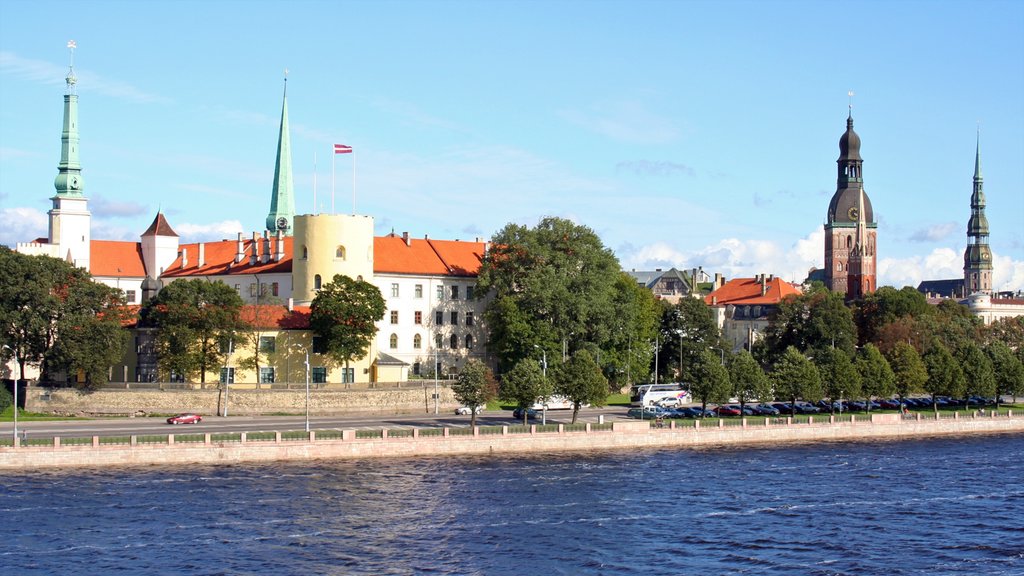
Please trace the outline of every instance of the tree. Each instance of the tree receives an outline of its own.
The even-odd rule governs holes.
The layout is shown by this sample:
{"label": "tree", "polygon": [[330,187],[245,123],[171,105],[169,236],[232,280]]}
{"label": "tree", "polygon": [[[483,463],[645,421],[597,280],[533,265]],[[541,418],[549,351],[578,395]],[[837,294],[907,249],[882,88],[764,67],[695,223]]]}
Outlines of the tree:
{"label": "tree", "polygon": [[729,372],[722,364],[720,355],[706,349],[701,351],[695,362],[690,368],[693,379],[690,386],[690,390],[693,397],[699,399],[703,410],[706,410],[708,402],[721,403],[727,401],[731,390]]}
{"label": "tree", "polygon": [[[552,392],[549,381],[545,378],[543,370],[539,362],[533,359],[528,358],[520,361],[502,377],[498,396],[503,400],[515,403],[519,407],[529,407],[540,399],[550,396]],[[527,424],[527,416],[524,410],[523,423]]]}
{"label": "tree", "polygon": [[570,357],[568,361],[560,365],[554,370],[553,381],[554,393],[567,399],[573,403],[573,411],[572,424],[576,423],[580,407],[585,404],[590,404],[596,406],[604,406],[609,392],[608,383],[595,359],[587,350],[579,350]]}
{"label": "tree", "polygon": [[908,395],[922,390],[928,378],[928,374],[926,366],[915,348],[906,342],[897,342],[887,356],[895,378],[895,390],[902,400]]}
{"label": "tree", "polygon": [[875,292],[868,295],[858,302],[855,312],[855,318],[861,343],[878,342],[882,327],[904,318],[918,318],[930,315],[932,311],[923,294],[910,285],[898,290],[889,286],[882,286]]}
{"label": "tree", "polygon": [[841,294],[832,292],[821,286],[804,294],[789,296],[783,299],[772,314],[763,339],[756,348],[763,364],[775,365],[789,346],[802,350],[813,351],[836,347],[852,355],[855,349],[857,334],[852,312],[846,305]]}
{"label": "tree", "polygon": [[[266,283],[260,283],[257,275],[256,304],[249,306],[243,306],[241,314],[242,328],[238,336],[247,343],[246,349],[251,350],[253,355],[240,358],[239,366],[252,370],[259,377],[260,368],[264,365],[261,361],[264,353],[271,353],[263,348],[263,339],[267,332],[277,328],[274,324],[275,320],[280,317],[278,310],[282,308],[283,304],[281,300],[270,292],[270,286]],[[224,342],[225,346],[233,347],[233,343]],[[288,380],[287,374],[284,380]]]}
{"label": "tree", "polygon": [[322,339],[324,348],[329,357],[348,368],[350,362],[365,356],[377,331],[376,323],[383,318],[386,311],[386,304],[378,288],[365,280],[355,280],[345,275],[337,274],[317,292],[311,305],[310,326],[314,334]]}
{"label": "tree", "polygon": [[651,291],[638,284],[634,278],[621,271],[617,276],[613,301],[613,317],[618,319],[618,326],[610,332],[609,340],[603,348],[602,363],[611,385],[616,389],[621,389],[635,382],[645,382],[649,378],[654,351],[647,343],[654,341],[657,331],[659,307]]}
{"label": "tree", "polygon": [[771,382],[760,366],[748,351],[742,350],[731,358],[729,365],[729,377],[732,387],[732,395],[739,399],[741,408],[749,401],[753,399],[764,401],[770,400],[772,395]]}
{"label": "tree", "polygon": [[[487,347],[497,357],[500,371],[509,369],[522,359],[535,356],[538,347],[546,351],[550,358],[572,356],[578,349],[595,345],[603,351],[613,340],[613,334],[621,327],[630,330],[636,329],[636,321],[624,323],[616,316],[615,298],[620,272],[618,260],[591,229],[561,218],[545,218],[533,229],[510,223],[492,237],[491,248],[484,257],[477,279],[477,297],[494,296],[484,313],[490,329]],[[632,340],[638,344],[642,335],[632,334]],[[615,337],[616,344],[628,338]]]}
{"label": "tree", "polygon": [[46,359],[46,370],[62,372],[66,374],[81,374],[84,378],[80,383],[76,378],[76,385],[93,388],[109,381],[110,367],[123,357],[126,343],[129,336],[123,327],[129,317],[128,311],[123,307],[123,297],[119,290],[93,281],[83,275],[73,275],[69,284],[62,312],[56,320],[57,337]]}
{"label": "tree", "polygon": [[816,352],[814,362],[818,369],[820,376],[824,395],[833,401],[830,410],[834,412],[835,401],[840,400],[844,397],[855,398],[861,394],[861,376],[850,356],[841,349],[827,348]]}
{"label": "tree", "polygon": [[991,342],[984,350],[991,360],[996,382],[996,401],[998,406],[1002,395],[1011,395],[1015,398],[1024,392],[1024,364],[1014,355],[1012,350],[1004,342],[998,340]]}
{"label": "tree", "polygon": [[155,343],[158,353],[160,367],[167,371],[192,379],[198,371],[200,382],[205,382],[205,375],[209,370],[223,365],[227,352],[222,344],[233,339],[242,325],[240,318],[242,300],[236,291],[221,281],[211,282],[201,279],[172,281],[145,305],[141,313],[144,325],[156,327]]}
{"label": "tree", "polygon": [[477,359],[470,359],[463,367],[452,386],[452,391],[459,402],[471,409],[471,426],[476,426],[477,407],[485,405],[497,396],[498,390],[496,383],[490,370],[487,366]]}
{"label": "tree", "polygon": [[814,364],[794,347],[790,346],[785,351],[771,374],[774,385],[776,397],[787,399],[791,405],[791,415],[795,415],[795,403],[798,398],[813,401],[821,398],[821,381],[819,373]]}
{"label": "tree", "polygon": [[[997,391],[996,380],[991,360],[974,341],[967,341],[958,349],[955,356],[959,362],[964,374],[966,386],[964,392],[965,396],[973,396],[990,397],[995,395]],[[965,409],[968,401],[965,397]]]}
{"label": "tree", "polygon": [[959,397],[963,396],[966,386],[963,370],[946,346],[935,338],[923,358],[929,378],[924,385],[924,390],[932,396],[933,407],[937,412],[936,396],[944,395],[954,397]]}
{"label": "tree", "polygon": [[869,343],[862,348],[856,361],[857,369],[861,376],[862,392],[867,401],[868,408],[870,411],[870,402],[872,397],[889,397],[895,392],[895,377],[889,364],[878,348],[873,344]]}
{"label": "tree", "polygon": [[702,299],[694,298],[682,298],[674,305],[664,304],[659,329],[659,339],[658,370],[667,380],[670,374],[676,374],[676,379],[681,382],[694,380],[691,368],[703,351],[709,348],[725,349],[720,337],[719,329],[710,309]]}

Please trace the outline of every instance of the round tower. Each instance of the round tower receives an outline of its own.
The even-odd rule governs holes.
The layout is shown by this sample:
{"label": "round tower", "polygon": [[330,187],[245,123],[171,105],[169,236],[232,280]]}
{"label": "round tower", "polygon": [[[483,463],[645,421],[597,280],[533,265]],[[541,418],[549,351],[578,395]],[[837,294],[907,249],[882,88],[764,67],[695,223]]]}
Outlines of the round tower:
{"label": "round tower", "polygon": [[316,215],[296,215],[294,221],[293,265],[292,269],[294,302],[298,305],[309,305],[322,285],[329,283],[336,273],[373,283],[373,237],[374,222],[372,217],[359,215],[320,214]]}

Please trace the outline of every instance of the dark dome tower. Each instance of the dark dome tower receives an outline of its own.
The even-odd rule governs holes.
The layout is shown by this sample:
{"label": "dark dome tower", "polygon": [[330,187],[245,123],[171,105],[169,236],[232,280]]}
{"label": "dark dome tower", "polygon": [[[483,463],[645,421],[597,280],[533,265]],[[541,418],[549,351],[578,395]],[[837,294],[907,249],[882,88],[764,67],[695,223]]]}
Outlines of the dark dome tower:
{"label": "dark dome tower", "polygon": [[988,242],[989,232],[989,227],[985,212],[985,196],[983,190],[983,182],[980,164],[980,130],[976,152],[976,161],[973,182],[973,192],[971,198],[971,216],[967,227],[968,243],[964,256],[964,298],[978,292],[992,294],[992,253]]}

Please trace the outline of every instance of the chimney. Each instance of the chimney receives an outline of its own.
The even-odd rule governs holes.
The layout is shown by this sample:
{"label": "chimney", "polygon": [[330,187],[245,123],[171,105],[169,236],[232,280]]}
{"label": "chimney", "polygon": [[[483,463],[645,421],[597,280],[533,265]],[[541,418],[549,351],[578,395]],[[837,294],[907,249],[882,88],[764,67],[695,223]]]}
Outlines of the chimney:
{"label": "chimney", "polygon": [[712,305],[717,305],[717,296],[712,296]]}
{"label": "chimney", "polygon": [[411,240],[410,236],[408,232],[403,232],[402,236],[403,240],[406,245],[407,246],[411,246]]}
{"label": "chimney", "polygon": [[713,289],[717,289],[724,285],[724,280],[721,274],[722,273],[715,273]]}
{"label": "chimney", "polygon": [[181,269],[185,269],[187,266],[188,260],[187,253],[187,249],[183,248],[181,252]]}
{"label": "chimney", "polygon": [[199,242],[198,245],[198,261],[197,266],[201,268],[201,267],[205,266],[205,247],[204,243]]}
{"label": "chimney", "polygon": [[262,254],[260,256],[260,262],[265,263],[269,262],[271,257],[271,242],[267,231],[263,231],[262,242],[263,246],[262,250]]}
{"label": "chimney", "polygon": [[240,231],[237,235],[237,243],[236,254],[234,260],[235,263],[239,263],[243,261],[244,257],[244,244],[242,238],[242,234]]}
{"label": "chimney", "polygon": [[252,234],[252,240],[250,260],[250,265],[254,266],[258,263],[259,241],[259,234],[255,230]]}
{"label": "chimney", "polygon": [[284,234],[282,230],[278,230],[276,234],[275,243],[275,250],[273,260],[277,262],[281,261],[284,257]]}
{"label": "chimney", "polygon": [[[287,303],[287,308],[289,312],[294,311],[294,299],[293,297],[289,297]],[[280,230],[279,233],[280,235]]]}

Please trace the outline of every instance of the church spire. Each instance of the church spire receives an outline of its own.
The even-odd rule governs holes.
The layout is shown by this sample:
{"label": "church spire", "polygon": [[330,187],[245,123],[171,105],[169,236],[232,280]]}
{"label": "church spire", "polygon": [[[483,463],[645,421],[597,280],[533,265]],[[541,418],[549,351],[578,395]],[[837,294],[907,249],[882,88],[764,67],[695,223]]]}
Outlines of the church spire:
{"label": "church spire", "polygon": [[285,70],[283,102],[271,203],[270,209],[266,221],[266,229],[271,232],[281,231],[286,235],[292,235],[294,212],[294,200],[288,119],[287,100],[287,70]]}
{"label": "church spire", "polygon": [[983,189],[983,182],[980,157],[980,127],[977,136],[975,167],[971,200],[971,216],[967,227],[968,243],[964,256],[964,297],[977,292],[991,293],[992,289],[992,255],[988,240],[989,234],[989,226],[985,212],[986,201]]}
{"label": "church spire", "polygon": [[84,189],[84,180],[82,176],[78,150],[79,138],[77,122],[78,116],[78,97],[76,93],[76,86],[77,80],[73,68],[73,56],[76,42],[72,39],[67,45],[70,52],[70,61],[69,70],[65,80],[67,87],[64,97],[64,113],[62,137],[61,158],[58,168],[58,174],[54,182],[55,189],[58,197],[81,197]]}

